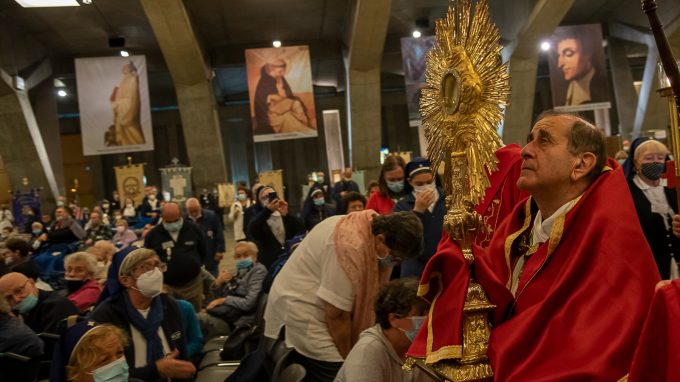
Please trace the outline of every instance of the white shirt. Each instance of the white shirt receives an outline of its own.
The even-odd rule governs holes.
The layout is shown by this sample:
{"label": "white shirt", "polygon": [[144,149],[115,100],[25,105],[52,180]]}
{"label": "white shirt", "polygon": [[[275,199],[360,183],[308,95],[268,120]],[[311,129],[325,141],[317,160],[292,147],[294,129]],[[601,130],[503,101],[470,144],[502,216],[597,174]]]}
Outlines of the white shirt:
{"label": "white shirt", "polygon": [[295,349],[304,356],[325,362],[342,362],[343,360],[330,335],[325,319],[325,301],[342,310],[349,312],[353,310],[354,294],[350,280],[338,263],[333,240],[333,232],[341,216],[335,216],[326,219],[313,228],[295,251],[277,276],[271,288],[265,313],[265,336],[277,339],[282,325],[286,327],[286,345]]}
{"label": "white shirt", "polygon": [[[544,220],[543,219],[541,211],[539,210],[534,218],[531,236],[531,246],[537,246],[546,242],[549,238],[554,224],[558,217],[564,215],[570,211],[579,199],[578,197],[559,207],[551,216]],[[513,295],[516,295],[517,290],[522,271],[525,264],[525,256],[521,256],[518,260],[513,270],[512,279],[511,291]]]}
{"label": "white shirt", "polygon": [[[134,359],[135,368],[143,367],[147,365],[147,341],[140,331],[130,324],[131,331],[132,343],[134,347],[135,361]],[[158,329],[158,334],[161,340],[164,354],[169,354],[171,350],[161,326]],[[140,314],[146,319],[150,311],[150,307],[146,309],[137,309]]]}
{"label": "white shirt", "polygon": [[403,363],[392,345],[384,334],[381,326],[378,324],[363,331],[358,341],[351,350],[333,382],[372,382],[383,381],[396,382],[435,381],[416,366],[410,371],[404,371],[402,367]]}
{"label": "white shirt", "polygon": [[663,185],[661,183],[657,186],[651,186],[643,181],[637,173],[633,179],[634,184],[640,189],[651,204],[651,212],[659,214],[664,217],[663,221],[667,230],[671,229],[670,220],[674,214],[674,213],[667,200]]}

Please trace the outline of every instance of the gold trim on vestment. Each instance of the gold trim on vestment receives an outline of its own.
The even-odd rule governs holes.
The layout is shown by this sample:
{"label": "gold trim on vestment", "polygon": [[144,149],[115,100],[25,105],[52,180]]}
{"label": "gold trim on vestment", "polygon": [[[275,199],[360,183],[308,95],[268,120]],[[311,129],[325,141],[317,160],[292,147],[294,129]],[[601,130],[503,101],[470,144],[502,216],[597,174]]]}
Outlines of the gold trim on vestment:
{"label": "gold trim on vestment", "polygon": [[430,282],[423,285],[429,285],[436,276],[439,284],[438,290],[432,301],[428,315],[426,354],[425,363],[430,364],[435,363],[444,359],[451,358],[458,358],[462,357],[462,345],[453,345],[445,346],[433,351],[433,341],[434,337],[433,328],[433,313],[438,299],[443,291],[442,276],[440,272],[432,272],[430,276]]}
{"label": "gold trim on vestment", "polygon": [[508,279],[506,283],[506,288],[510,289],[512,286],[512,266],[511,262],[512,250],[512,246],[515,240],[528,228],[531,223],[532,218],[531,213],[531,205],[532,197],[529,197],[525,204],[525,217],[523,225],[519,230],[513,233],[506,238],[505,243],[505,254],[506,264],[508,268]]}

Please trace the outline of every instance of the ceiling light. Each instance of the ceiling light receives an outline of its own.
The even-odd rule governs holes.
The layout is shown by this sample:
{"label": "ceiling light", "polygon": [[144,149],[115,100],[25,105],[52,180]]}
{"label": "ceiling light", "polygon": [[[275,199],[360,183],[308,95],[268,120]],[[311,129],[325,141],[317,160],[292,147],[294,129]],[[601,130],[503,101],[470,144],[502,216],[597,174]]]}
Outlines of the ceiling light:
{"label": "ceiling light", "polygon": [[68,94],[65,90],[61,89],[59,91],[58,89],[57,95],[61,97],[66,97]]}
{"label": "ceiling light", "polygon": [[547,41],[543,41],[540,46],[540,49],[543,51],[549,51],[550,49],[550,43]]}
{"label": "ceiling light", "polygon": [[277,48],[281,47],[281,41],[277,40],[276,40],[273,41],[273,45],[276,49]]}
{"label": "ceiling light", "polygon": [[38,7],[60,7],[77,6],[81,6],[76,0],[14,0],[23,7],[27,8]]}
{"label": "ceiling light", "polygon": [[121,50],[120,53],[121,56],[124,57],[129,57],[129,52],[126,50]]}
{"label": "ceiling light", "polygon": [[413,38],[420,38],[422,34],[421,33],[420,31],[416,30],[415,29],[412,33]]}

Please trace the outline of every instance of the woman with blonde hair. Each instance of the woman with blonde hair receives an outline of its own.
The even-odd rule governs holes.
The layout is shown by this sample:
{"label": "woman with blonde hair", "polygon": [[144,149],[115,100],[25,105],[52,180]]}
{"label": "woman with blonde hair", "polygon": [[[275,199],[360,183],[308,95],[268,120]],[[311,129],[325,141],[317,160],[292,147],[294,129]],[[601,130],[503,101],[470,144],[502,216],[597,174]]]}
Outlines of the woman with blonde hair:
{"label": "woman with blonde hair", "polygon": [[[661,179],[666,170],[666,161],[670,151],[662,142],[646,137],[640,137],[631,143],[630,154],[623,166],[628,179],[628,183],[641,226],[653,254],[662,278],[669,279],[673,270],[677,273],[677,263],[680,259],[680,239],[672,235],[672,218],[678,211],[677,199],[674,191],[666,187]],[[673,261],[676,265],[672,266]]]}
{"label": "woman with blonde hair", "polygon": [[123,330],[109,324],[100,324],[92,320],[86,320],[74,323],[76,317],[72,316],[68,320],[70,325],[60,337],[58,345],[55,349],[50,374],[50,381],[55,382],[73,381],[80,382],[119,381],[129,382],[129,371],[124,352],[124,348],[128,342],[127,337]]}
{"label": "woman with blonde hair", "polygon": [[65,273],[65,281],[68,292],[67,298],[81,311],[85,311],[94,305],[97,301],[101,292],[101,288],[95,277],[97,270],[97,260],[96,255],[86,252],[76,252],[65,257],[64,261]]}

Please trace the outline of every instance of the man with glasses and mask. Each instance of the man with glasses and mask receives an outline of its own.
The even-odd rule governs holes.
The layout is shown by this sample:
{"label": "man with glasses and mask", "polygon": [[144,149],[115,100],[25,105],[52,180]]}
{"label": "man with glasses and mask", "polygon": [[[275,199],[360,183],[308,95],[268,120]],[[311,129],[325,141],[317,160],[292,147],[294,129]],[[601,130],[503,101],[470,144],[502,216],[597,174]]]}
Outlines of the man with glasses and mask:
{"label": "man with glasses and mask", "polygon": [[[13,312],[30,328],[37,334],[46,333],[53,334],[57,332],[57,325],[65,318],[72,315],[77,315],[81,312],[72,302],[54,292],[39,290],[33,280],[20,273],[13,272],[0,277],[0,292],[7,301]],[[41,337],[44,343],[44,360],[51,360],[54,343],[45,337]],[[45,373],[41,371],[40,377],[46,377]]]}
{"label": "man with glasses and mask", "polygon": [[[130,251],[121,251],[115,255],[109,270],[109,281],[113,280],[112,286],[107,285],[111,295],[95,309],[90,318],[100,323],[110,323],[124,330],[132,341],[124,348],[125,357],[130,369],[130,377],[148,381],[160,381],[190,378],[197,372],[193,364],[187,360],[186,336],[183,330],[180,310],[177,303],[172,297],[161,293],[167,267],[152,249],[141,248]],[[112,275],[118,275],[116,280]]]}
{"label": "man with glasses and mask", "polygon": [[161,211],[162,223],[153,228],[146,237],[144,247],[154,250],[162,261],[166,263],[168,268],[165,279],[169,291],[174,297],[189,301],[196,311],[200,311],[203,299],[203,280],[201,274],[201,268],[207,255],[207,239],[201,228],[191,221],[183,220],[179,205],[175,203],[167,203]]}

